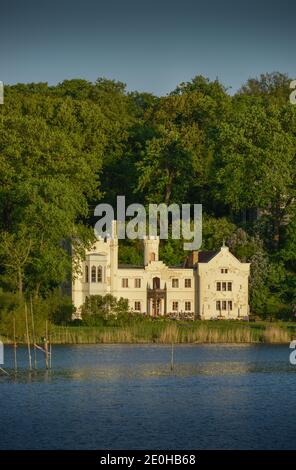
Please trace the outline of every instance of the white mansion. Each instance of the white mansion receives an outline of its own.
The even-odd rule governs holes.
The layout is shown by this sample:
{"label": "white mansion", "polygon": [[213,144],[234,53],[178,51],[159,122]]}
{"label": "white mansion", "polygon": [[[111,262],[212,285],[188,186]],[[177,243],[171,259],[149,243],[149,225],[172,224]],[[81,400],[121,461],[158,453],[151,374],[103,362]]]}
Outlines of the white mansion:
{"label": "white mansion", "polygon": [[114,223],[112,238],[97,240],[91,250],[86,252],[85,260],[81,264],[81,275],[73,281],[72,290],[72,301],[78,312],[86,297],[92,295],[105,295],[109,293],[118,298],[122,297],[128,299],[131,310],[154,316],[159,315],[188,313],[202,319],[224,318],[228,319],[247,318],[249,313],[248,300],[248,279],[250,267],[250,263],[241,263],[235,256],[231,254],[228,247],[222,246],[218,252],[192,252],[183,267],[168,266],[158,259],[159,237],[148,237],[143,240],[144,246],[144,265],[140,266],[124,265],[118,265],[118,240],[116,234],[116,227]]}

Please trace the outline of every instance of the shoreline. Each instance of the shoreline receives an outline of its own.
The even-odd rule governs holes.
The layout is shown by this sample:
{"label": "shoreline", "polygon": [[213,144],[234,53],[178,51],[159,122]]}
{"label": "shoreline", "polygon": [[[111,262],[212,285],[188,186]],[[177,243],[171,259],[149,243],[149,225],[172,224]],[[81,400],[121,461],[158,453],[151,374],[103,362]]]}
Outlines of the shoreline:
{"label": "shoreline", "polygon": [[[184,322],[168,321],[132,322],[120,325],[115,324],[96,326],[59,326],[51,324],[49,330],[49,342],[54,345],[97,344],[173,344],[271,344],[289,344],[296,336],[296,322],[249,322],[225,321],[188,321]],[[5,344],[14,344],[13,338],[10,332],[0,331],[0,340]],[[27,345],[27,340],[25,334],[16,334],[16,341],[18,345]],[[36,342],[40,344],[44,343],[44,335],[36,334]],[[34,343],[30,334],[30,344]]]}
{"label": "shoreline", "polygon": [[[50,344],[53,346],[81,346],[104,345],[142,345],[146,345],[157,346],[155,345],[164,346],[170,346],[173,344],[174,346],[189,345],[215,345],[213,344],[222,345],[276,345],[289,345],[291,341],[285,342],[269,342],[265,341],[251,342],[226,342],[222,341],[210,342],[178,342],[174,343],[166,342],[153,342],[149,341],[145,342],[139,342],[66,342],[51,342]],[[16,347],[27,347],[27,343],[23,342],[18,342]],[[2,342],[6,346],[13,346],[13,341]],[[33,348],[33,343],[30,343],[30,347]]]}

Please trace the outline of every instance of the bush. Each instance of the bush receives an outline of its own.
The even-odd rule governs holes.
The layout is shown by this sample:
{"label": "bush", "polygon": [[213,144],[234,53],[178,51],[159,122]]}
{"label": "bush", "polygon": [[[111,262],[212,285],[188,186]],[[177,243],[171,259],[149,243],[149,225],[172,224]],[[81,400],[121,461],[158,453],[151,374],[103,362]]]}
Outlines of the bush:
{"label": "bush", "polygon": [[106,296],[96,295],[87,297],[83,306],[82,305],[81,313],[82,319],[84,324],[88,326],[97,326],[104,325],[109,322],[116,321],[120,319],[122,321],[129,316],[128,300],[123,298],[117,299],[110,294],[104,295]]}
{"label": "bush", "polygon": [[74,311],[75,310],[70,297],[65,295],[62,295],[58,292],[53,291],[45,300],[47,304],[49,319],[54,323],[58,325],[65,325],[71,322]]}
{"label": "bush", "polygon": [[33,314],[36,338],[40,337],[45,335],[46,321],[48,319],[48,329],[52,323],[64,325],[71,321],[73,310],[73,306],[69,297],[61,295],[58,290],[52,292],[45,298],[35,297],[27,299],[21,298],[15,293],[0,291],[0,333],[8,338],[13,339],[14,320],[15,322],[17,340],[22,341],[26,336],[26,322],[25,309],[27,306],[27,313],[30,336],[32,333],[32,309]]}

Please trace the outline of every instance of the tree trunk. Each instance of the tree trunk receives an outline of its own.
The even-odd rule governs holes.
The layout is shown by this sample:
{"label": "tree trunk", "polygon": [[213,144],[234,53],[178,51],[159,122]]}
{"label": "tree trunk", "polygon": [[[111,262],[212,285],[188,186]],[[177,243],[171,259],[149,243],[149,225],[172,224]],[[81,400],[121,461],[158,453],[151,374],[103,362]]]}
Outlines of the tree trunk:
{"label": "tree trunk", "polygon": [[165,191],[165,199],[164,201],[166,205],[169,205],[170,200],[172,191],[172,187],[174,178],[174,173],[170,173],[168,170],[169,176],[169,180],[166,186]]}
{"label": "tree trunk", "polygon": [[21,268],[18,268],[18,290],[20,298],[22,298],[23,294],[23,277]]}
{"label": "tree trunk", "polygon": [[40,288],[41,284],[39,281],[36,286],[35,291],[34,297],[37,298],[39,297]]}

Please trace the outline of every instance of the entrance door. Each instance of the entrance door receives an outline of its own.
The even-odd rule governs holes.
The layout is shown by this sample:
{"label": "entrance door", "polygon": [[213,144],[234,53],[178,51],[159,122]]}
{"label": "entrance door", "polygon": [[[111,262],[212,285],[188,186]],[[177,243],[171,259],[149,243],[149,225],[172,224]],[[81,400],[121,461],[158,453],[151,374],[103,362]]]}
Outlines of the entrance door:
{"label": "entrance door", "polygon": [[161,299],[153,299],[152,302],[152,311],[154,316],[160,315],[161,311]]}

